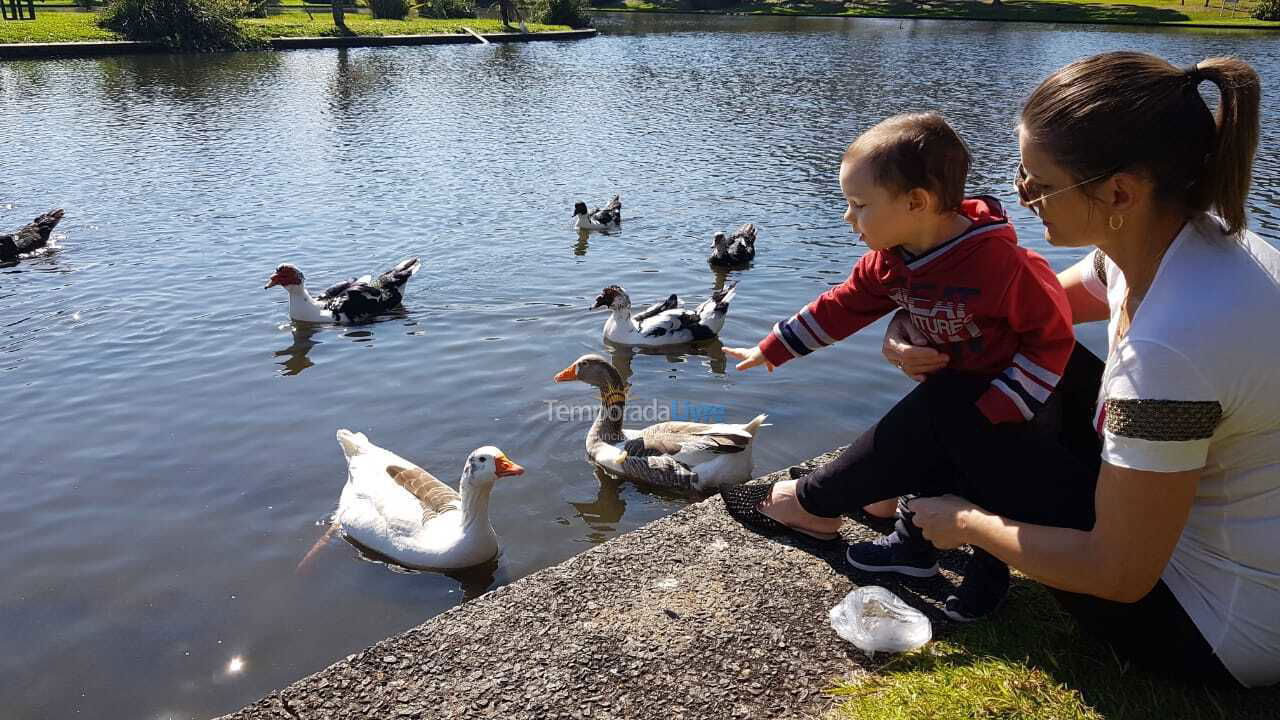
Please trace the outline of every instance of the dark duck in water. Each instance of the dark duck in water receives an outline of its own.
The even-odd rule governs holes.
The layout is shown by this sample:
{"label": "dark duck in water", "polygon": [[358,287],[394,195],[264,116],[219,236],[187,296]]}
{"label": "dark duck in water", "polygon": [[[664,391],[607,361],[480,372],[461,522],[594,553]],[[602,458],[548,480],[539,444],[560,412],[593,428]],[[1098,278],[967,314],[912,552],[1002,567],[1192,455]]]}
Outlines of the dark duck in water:
{"label": "dark duck in water", "polygon": [[593,230],[603,232],[612,232],[620,229],[621,217],[621,207],[620,196],[615,195],[607,206],[602,209],[598,208],[588,209],[586,203],[580,202],[575,204],[574,209],[575,227],[580,230]]}
{"label": "dark duck in water", "polygon": [[21,256],[46,247],[53,230],[63,217],[64,213],[62,209],[54,209],[36,218],[32,222],[11,234],[0,235],[0,262],[13,262],[19,260]]}
{"label": "dark duck in water", "polygon": [[712,252],[708,261],[715,266],[737,266],[746,265],[755,258],[756,227],[749,223],[742,226],[731,235],[727,237],[723,232],[716,233],[713,239]]}
{"label": "dark duck in water", "polygon": [[304,276],[298,268],[291,264],[281,264],[264,287],[283,286],[289,295],[289,311],[291,319],[308,322],[328,322],[349,323],[365,321],[399,306],[402,302],[404,285],[421,268],[418,258],[409,258],[374,280],[369,276],[355,278],[333,285],[314,299],[304,287]]}

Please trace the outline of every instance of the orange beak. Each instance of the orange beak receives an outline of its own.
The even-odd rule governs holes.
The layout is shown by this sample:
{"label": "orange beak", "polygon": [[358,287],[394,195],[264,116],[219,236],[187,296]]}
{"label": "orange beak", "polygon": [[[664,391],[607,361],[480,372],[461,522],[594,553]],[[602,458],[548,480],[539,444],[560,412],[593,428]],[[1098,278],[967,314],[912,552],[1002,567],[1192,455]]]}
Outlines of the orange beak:
{"label": "orange beak", "polygon": [[516,476],[524,474],[524,468],[512,461],[506,455],[498,455],[495,459],[495,469],[496,475],[500,477],[507,476]]}
{"label": "orange beak", "polygon": [[553,378],[555,382],[564,382],[577,380],[576,363],[566,368],[557,374]]}
{"label": "orange beak", "polygon": [[280,279],[278,275],[273,274],[266,285],[265,284],[264,289],[268,289],[277,285],[280,284]]}

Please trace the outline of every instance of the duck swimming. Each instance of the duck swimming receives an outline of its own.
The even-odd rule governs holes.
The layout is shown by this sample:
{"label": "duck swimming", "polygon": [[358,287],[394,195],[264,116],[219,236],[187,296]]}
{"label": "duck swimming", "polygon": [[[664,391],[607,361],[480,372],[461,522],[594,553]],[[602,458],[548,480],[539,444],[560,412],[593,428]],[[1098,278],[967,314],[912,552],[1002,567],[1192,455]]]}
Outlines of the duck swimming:
{"label": "duck swimming", "polygon": [[0,235],[0,262],[13,262],[19,260],[21,256],[47,246],[51,234],[56,225],[64,218],[64,211],[60,209],[54,209],[36,218],[30,223],[10,234]]}
{"label": "duck swimming", "polygon": [[525,470],[493,445],[475,449],[465,461],[458,492],[413,463],[370,442],[365,435],[340,428],[336,434],[348,464],[348,478],[334,516],[335,523],[349,538],[407,567],[423,569],[455,569],[479,565],[493,559],[499,551],[498,537],[490,522],[488,511],[491,490],[499,478],[522,475]]}
{"label": "duck swimming", "polygon": [[722,487],[743,483],[752,477],[752,444],[758,430],[765,422],[767,416],[762,413],[746,424],[706,423],[675,421],[658,423],[640,430],[624,429],[622,425],[628,388],[615,368],[600,355],[586,354],[553,377],[556,382],[580,381],[598,387],[601,397],[601,409],[587,434],[586,445],[588,460],[619,477],[649,486],[681,491],[710,492]]}
{"label": "duck swimming", "polygon": [[604,339],[620,344],[654,346],[696,342],[716,337],[723,326],[730,302],[735,294],[736,284],[723,290],[718,291],[692,311],[679,306],[679,300],[675,295],[637,315],[631,315],[631,299],[620,285],[606,287],[597,298],[591,309],[608,308],[611,313],[604,326]]}
{"label": "duck swimming", "polygon": [[603,232],[612,232],[620,230],[621,216],[621,207],[620,196],[615,195],[606,207],[602,209],[598,208],[588,209],[586,204],[582,202],[576,202],[574,208],[575,228],[582,230],[593,230]]}
{"label": "duck swimming", "polygon": [[756,228],[754,224],[748,223],[737,229],[732,235],[727,237],[723,232],[717,232],[713,238],[712,249],[708,262],[717,266],[738,266],[747,264],[754,259],[755,254]]}
{"label": "duck swimming", "polygon": [[283,286],[289,295],[289,312],[291,319],[298,321],[352,323],[370,319],[401,305],[403,287],[421,267],[418,258],[410,258],[400,263],[374,280],[368,275],[338,283],[325,290],[319,297],[313,298],[304,286],[304,275],[295,265],[285,263],[279,266],[264,287]]}

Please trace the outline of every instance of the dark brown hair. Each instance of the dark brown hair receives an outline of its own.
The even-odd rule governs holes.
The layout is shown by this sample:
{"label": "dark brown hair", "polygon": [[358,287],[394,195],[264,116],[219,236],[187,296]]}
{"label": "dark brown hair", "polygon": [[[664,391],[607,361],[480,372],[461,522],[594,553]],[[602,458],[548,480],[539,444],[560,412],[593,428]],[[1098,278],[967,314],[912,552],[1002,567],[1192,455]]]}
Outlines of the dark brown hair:
{"label": "dark brown hair", "polygon": [[[1157,199],[1191,214],[1213,209],[1225,219],[1229,233],[1235,234],[1245,227],[1245,204],[1259,132],[1260,81],[1251,66],[1235,58],[1211,58],[1182,70],[1155,56],[1134,52],[1108,52],[1071,63],[1044,80],[1028,99],[1021,113],[1022,129],[1078,181],[1122,171],[1143,172],[1153,181]],[[1205,79],[1217,86],[1221,98],[1215,118],[1197,89]]]}
{"label": "dark brown hair", "polygon": [[849,147],[845,154],[846,159],[856,157],[869,163],[877,184],[896,194],[901,194],[917,188],[925,189],[938,199],[941,211],[958,210],[964,197],[965,184],[970,164],[970,154],[964,143],[941,115],[930,112],[897,115],[884,120],[860,135]]}

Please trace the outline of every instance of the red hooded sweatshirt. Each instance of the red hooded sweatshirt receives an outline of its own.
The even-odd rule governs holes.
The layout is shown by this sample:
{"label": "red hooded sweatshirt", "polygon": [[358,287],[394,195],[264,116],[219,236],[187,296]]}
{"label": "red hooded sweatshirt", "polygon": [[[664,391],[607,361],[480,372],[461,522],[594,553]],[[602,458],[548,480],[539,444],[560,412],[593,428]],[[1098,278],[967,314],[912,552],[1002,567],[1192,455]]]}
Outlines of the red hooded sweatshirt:
{"label": "red hooded sweatshirt", "polygon": [[899,307],[908,310],[913,324],[930,338],[931,345],[950,357],[949,369],[992,377],[992,384],[976,403],[991,423],[1028,421],[1041,409],[1058,383],[1074,346],[1071,313],[1066,294],[1045,258],[1018,245],[1015,231],[995,198],[982,196],[963,200],[960,212],[974,223],[965,232],[917,257],[900,248],[868,252],[857,262],[847,280],[824,293],[791,318],[778,323],[758,347],[774,367],[841,340]]}

